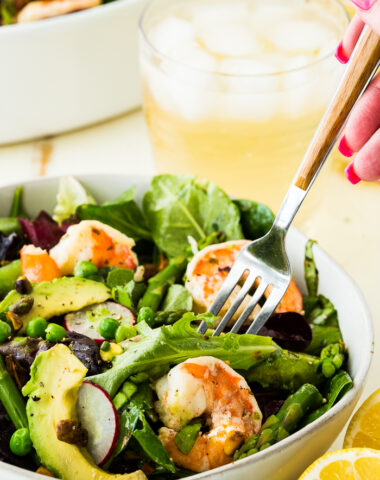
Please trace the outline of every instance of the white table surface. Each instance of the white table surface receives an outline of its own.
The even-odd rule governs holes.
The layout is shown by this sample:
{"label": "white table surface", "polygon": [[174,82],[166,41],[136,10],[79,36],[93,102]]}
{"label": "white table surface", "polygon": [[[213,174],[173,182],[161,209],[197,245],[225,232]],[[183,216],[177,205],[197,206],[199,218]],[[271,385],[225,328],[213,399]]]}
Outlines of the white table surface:
{"label": "white table surface", "polygon": [[[56,175],[103,172],[118,172],[136,174],[155,173],[142,112],[138,111],[96,126],[48,139],[10,146],[0,147],[0,184],[16,181],[20,181],[43,175]],[[352,187],[345,179],[342,173],[344,167],[343,160],[341,165],[336,164],[330,179],[329,197],[305,232],[309,236],[318,240],[319,244],[335,258],[352,275],[363,291],[372,312],[376,335],[380,335],[380,184],[360,184]],[[380,386],[380,349],[375,349],[375,354],[364,394],[366,396]],[[342,436],[333,446],[341,449]]]}

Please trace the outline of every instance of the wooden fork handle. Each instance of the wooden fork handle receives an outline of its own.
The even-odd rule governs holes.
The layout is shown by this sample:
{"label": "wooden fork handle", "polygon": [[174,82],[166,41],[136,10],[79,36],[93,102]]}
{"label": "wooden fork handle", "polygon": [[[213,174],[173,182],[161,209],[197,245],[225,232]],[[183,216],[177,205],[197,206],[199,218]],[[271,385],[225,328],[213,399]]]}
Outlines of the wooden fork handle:
{"label": "wooden fork handle", "polygon": [[303,190],[307,190],[320,166],[322,165],[332,146],[335,142],[350,112],[372,75],[380,59],[380,37],[368,27],[366,27],[350,60],[342,80],[339,85],[334,97],[325,114],[313,139],[305,156],[295,181],[295,185]]}

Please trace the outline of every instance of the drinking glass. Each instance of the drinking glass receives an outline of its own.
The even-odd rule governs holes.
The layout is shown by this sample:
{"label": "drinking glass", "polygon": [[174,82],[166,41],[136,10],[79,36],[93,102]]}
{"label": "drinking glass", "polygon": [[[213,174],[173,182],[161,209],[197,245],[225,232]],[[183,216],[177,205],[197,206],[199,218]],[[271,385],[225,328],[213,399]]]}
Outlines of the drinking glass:
{"label": "drinking glass", "polygon": [[168,173],[193,173],[203,178],[210,178],[231,194],[264,202],[277,210],[342,73],[343,66],[335,60],[333,53],[348,23],[348,14],[338,0],[155,0],[146,9],[140,21],[140,56],[144,110],[158,171]]}

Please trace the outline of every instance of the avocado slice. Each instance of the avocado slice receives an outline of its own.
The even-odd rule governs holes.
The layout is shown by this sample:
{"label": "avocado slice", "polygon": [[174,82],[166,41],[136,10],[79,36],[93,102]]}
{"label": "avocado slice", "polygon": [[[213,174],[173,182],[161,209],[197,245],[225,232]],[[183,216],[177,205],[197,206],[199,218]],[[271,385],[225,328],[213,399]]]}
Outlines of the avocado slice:
{"label": "avocado slice", "polygon": [[129,474],[110,474],[96,466],[86,449],[57,440],[56,425],[62,420],[76,420],[76,402],[78,390],[87,372],[86,368],[73,354],[70,349],[62,344],[58,344],[49,350],[38,355],[31,368],[31,380],[23,387],[23,394],[29,396],[27,404],[27,414],[31,439],[34,447],[43,465],[47,467],[52,473],[63,480],[146,480],[144,473],[139,471]]}
{"label": "avocado slice", "polygon": [[[23,322],[23,326],[20,333],[24,331],[29,320],[38,316],[45,318],[47,320],[54,316],[66,314],[66,313],[79,310],[89,305],[104,302],[111,297],[111,291],[102,283],[79,277],[62,277],[49,282],[43,282],[33,285],[33,290],[28,296],[33,297],[34,301],[32,309],[26,314],[20,316]],[[0,313],[5,312],[15,303],[25,296],[20,294],[15,290],[11,290],[0,304]]]}

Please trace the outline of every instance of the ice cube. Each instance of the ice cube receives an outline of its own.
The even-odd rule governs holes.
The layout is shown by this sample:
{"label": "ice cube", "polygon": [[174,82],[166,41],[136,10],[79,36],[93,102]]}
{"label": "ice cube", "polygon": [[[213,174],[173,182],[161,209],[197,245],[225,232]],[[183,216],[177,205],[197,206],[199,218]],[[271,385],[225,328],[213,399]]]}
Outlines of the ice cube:
{"label": "ice cube", "polygon": [[201,30],[206,29],[215,24],[224,24],[230,22],[236,23],[245,22],[249,14],[249,9],[246,2],[235,0],[233,2],[229,1],[212,1],[200,3],[194,2],[193,13],[193,20],[197,30]]}
{"label": "ice cube", "polygon": [[324,25],[313,21],[306,21],[294,20],[282,24],[272,31],[271,32],[269,39],[277,49],[291,53],[310,53],[317,52],[328,42],[335,38],[334,32]]}
{"label": "ice cube", "polygon": [[248,94],[228,93],[226,92],[220,99],[218,103],[222,116],[245,121],[265,122],[275,117],[279,110],[278,93],[258,93]]}
{"label": "ice cube", "polygon": [[163,66],[161,63],[160,68],[143,61],[142,68],[143,88],[147,88],[154,99],[161,108],[170,113],[181,117],[189,121],[195,121],[206,117],[213,114],[213,106],[212,101],[214,96],[214,92],[203,89],[196,85],[192,85],[188,83],[183,83],[179,78],[179,70],[176,77],[175,72],[170,70],[173,66],[172,64]]}
{"label": "ice cube", "polygon": [[292,58],[285,63],[284,66],[283,85],[285,90],[291,89],[304,84],[309,83],[313,81],[315,72],[314,71],[313,66],[316,60],[313,56],[303,55],[299,55]]}
{"label": "ice cube", "polygon": [[183,46],[177,48],[174,56],[178,60],[183,64],[194,69],[198,69],[204,71],[211,72],[215,72],[218,63],[214,56],[213,56],[202,49],[198,45],[194,43],[194,44]]}
{"label": "ice cube", "polygon": [[208,27],[198,31],[197,35],[197,39],[201,45],[204,45],[206,49],[215,54],[225,56],[236,57],[251,56],[260,53],[262,50],[262,46],[254,34],[249,28],[247,22],[241,23],[224,22],[222,23],[218,22],[208,26]]}
{"label": "ice cube", "polygon": [[334,53],[337,45],[337,41],[336,39],[332,37],[320,48],[317,54],[317,58],[320,59],[327,57],[330,55],[332,58],[333,51]]}
{"label": "ice cube", "polygon": [[292,118],[296,118],[307,113],[310,109],[314,101],[313,97],[317,94],[318,84],[318,70],[315,66],[315,62],[312,57],[304,55],[299,55],[288,62],[285,67],[285,72],[283,75],[284,100],[286,113]]}
{"label": "ice cube", "polygon": [[160,52],[170,56],[183,46],[191,45],[194,41],[194,28],[191,22],[175,17],[167,17],[161,21],[154,27],[152,29],[149,34],[149,39],[153,46]]}
{"label": "ice cube", "polygon": [[270,2],[270,4],[260,3],[255,6],[252,10],[251,17],[251,23],[254,29],[261,32],[263,31],[271,35],[273,30],[277,28],[277,23],[285,23],[292,20],[293,16],[293,11],[292,7],[282,0],[279,2]]}
{"label": "ice cube", "polygon": [[143,59],[140,63],[140,67],[142,80],[143,89],[147,88],[155,101],[164,109],[170,112],[175,112],[175,106],[172,101],[170,94],[170,86],[165,75],[159,68],[148,61]]}
{"label": "ice cube", "polygon": [[233,59],[226,59],[220,62],[219,67],[219,72],[225,74],[223,80],[227,91],[240,93],[249,92],[253,93],[264,92],[272,92],[278,90],[280,85],[280,77],[274,74],[282,68],[274,62],[270,63],[249,58],[235,58]]}

